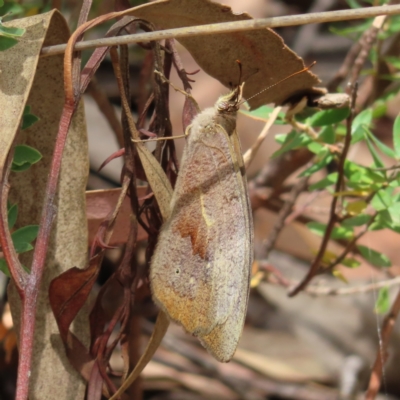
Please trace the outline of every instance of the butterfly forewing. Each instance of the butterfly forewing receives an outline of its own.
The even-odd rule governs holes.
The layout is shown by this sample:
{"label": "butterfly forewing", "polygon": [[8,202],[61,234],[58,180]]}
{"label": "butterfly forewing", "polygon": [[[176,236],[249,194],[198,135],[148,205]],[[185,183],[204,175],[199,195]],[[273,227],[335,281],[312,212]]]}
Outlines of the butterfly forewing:
{"label": "butterfly forewing", "polygon": [[162,227],[155,252],[152,259],[150,276],[153,295],[156,301],[171,319],[179,323],[189,332],[198,336],[203,345],[220,361],[228,361],[233,355],[242,331],[247,306],[250,270],[252,259],[252,223],[245,178],[243,174],[243,163],[236,131],[236,112],[225,114],[217,109],[207,109],[195,118],[189,130],[188,140],[183,155],[179,174],[171,203],[171,215]]}

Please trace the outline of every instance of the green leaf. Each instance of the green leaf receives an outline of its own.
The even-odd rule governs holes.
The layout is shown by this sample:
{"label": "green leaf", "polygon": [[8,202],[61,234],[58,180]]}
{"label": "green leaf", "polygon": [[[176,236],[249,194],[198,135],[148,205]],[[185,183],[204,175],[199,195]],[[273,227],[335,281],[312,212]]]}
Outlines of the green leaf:
{"label": "green leaf", "polygon": [[35,149],[29,146],[25,145],[16,145],[15,148],[12,170],[15,171],[19,171],[29,168],[33,164],[37,163],[42,157],[41,153]]}
{"label": "green leaf", "polygon": [[309,176],[325,167],[327,165],[332,161],[334,157],[333,156],[328,149],[323,149],[325,154],[321,159],[305,170],[299,175],[300,177]]}
{"label": "green leaf", "polygon": [[360,8],[362,7],[357,0],[346,0],[346,1],[350,8],[357,9],[355,8]]}
{"label": "green leaf", "polygon": [[366,224],[371,220],[371,216],[367,214],[359,214],[359,215],[352,217],[344,219],[341,223],[342,226],[346,227],[350,227],[361,226]]}
{"label": "green leaf", "polygon": [[[274,109],[273,107],[266,106],[262,106],[254,110],[250,111],[246,110],[240,110],[240,114],[241,113],[254,119],[262,120],[263,121],[267,121],[270,117],[270,115]],[[274,124],[279,125],[286,124],[285,120],[285,115],[282,111],[278,115],[277,119],[275,120]]]}
{"label": "green leaf", "polygon": [[346,25],[347,27],[345,28],[341,28],[334,26],[330,26],[329,30],[333,33],[338,35],[347,37],[348,36],[352,34],[358,33],[362,33],[370,27],[372,23],[372,19],[368,18],[370,19],[367,19],[363,22],[358,25],[348,27],[348,24]]}
{"label": "green leaf", "polygon": [[349,268],[356,268],[360,266],[362,264],[359,261],[353,258],[346,258],[340,263],[343,265]]}
{"label": "green leaf", "polygon": [[38,117],[30,112],[31,107],[30,106],[26,106],[24,110],[21,129],[23,130],[28,128],[41,119],[38,118]]}
{"label": "green leaf", "polygon": [[10,274],[8,266],[5,259],[0,259],[0,271],[4,273],[7,277],[11,278],[11,274]]}
{"label": "green leaf", "polygon": [[311,191],[316,190],[320,190],[325,188],[336,183],[338,177],[338,173],[336,172],[329,174],[328,176],[321,180],[309,186],[309,190]]}
{"label": "green leaf", "polygon": [[14,246],[16,242],[24,242],[29,243],[36,239],[38,233],[39,227],[38,225],[27,225],[27,226],[20,228],[11,234],[12,238],[14,244]]}
{"label": "green leaf", "polygon": [[15,46],[18,42],[19,41],[13,38],[2,36],[0,36],[0,51],[4,51],[14,46]]}
{"label": "green leaf", "polygon": [[394,149],[396,156],[396,158],[400,158],[400,113],[396,118],[394,123],[393,130],[393,139]]}
{"label": "green leaf", "polygon": [[12,164],[11,170],[14,172],[22,172],[28,170],[31,166],[31,164],[27,163],[26,163],[21,166],[15,165],[17,164]]}
{"label": "green leaf", "polygon": [[13,1],[11,2],[6,2],[0,9],[0,15],[6,16],[4,15],[9,14],[14,16],[18,14],[20,14],[24,12],[24,8],[20,5]]}
{"label": "green leaf", "polygon": [[[351,239],[354,235],[353,230],[354,229],[346,227],[341,226],[337,227],[334,227],[331,234],[330,238],[333,239]],[[310,231],[319,236],[323,236],[325,234],[326,228],[326,224],[315,222],[309,222],[306,226]]]}
{"label": "green leaf", "polygon": [[291,132],[287,137],[281,148],[276,151],[276,152],[272,154],[271,158],[275,158],[287,152],[296,148],[301,147],[308,145],[311,141],[311,139],[305,134],[299,134],[296,132]]}
{"label": "green leaf", "polygon": [[25,33],[25,29],[12,27],[7,27],[2,24],[0,20],[0,36],[9,37],[20,37]]}
{"label": "green leaf", "polygon": [[18,254],[20,254],[26,252],[27,252],[33,249],[33,247],[30,243],[24,242],[17,242],[14,244],[15,250]]}
{"label": "green leaf", "polygon": [[372,185],[376,183],[381,184],[388,182],[386,176],[384,172],[376,171],[364,167],[350,161],[346,160],[344,168],[345,172],[345,175],[349,181],[348,184],[352,182],[359,184],[364,184],[369,185],[373,190]]}
{"label": "green leaf", "polygon": [[369,138],[374,142],[380,151],[384,154],[391,158],[396,158],[396,155],[394,151],[379,140],[373,133],[368,130],[366,130],[367,133]]}
{"label": "green leaf", "polygon": [[400,69],[400,58],[398,57],[384,57],[384,60],[393,66],[397,69]]}
{"label": "green leaf", "polygon": [[371,201],[371,206],[377,211],[379,211],[387,209],[393,204],[393,188],[389,187],[390,188],[385,188],[378,191],[374,196]]}
{"label": "green leaf", "polygon": [[18,205],[16,204],[14,204],[8,208],[8,225],[9,229],[12,229],[14,226],[17,219],[18,211]]}
{"label": "green leaf", "polygon": [[0,7],[3,7],[4,3],[4,1],[2,0],[0,0]]}
{"label": "green leaf", "polygon": [[385,116],[387,112],[387,102],[381,99],[380,99],[375,102],[373,110],[373,118],[376,119],[380,118]]}
{"label": "green leaf", "polygon": [[391,222],[390,227],[400,227],[400,203],[396,203],[392,205],[387,209],[387,210],[390,216]]}
{"label": "green leaf", "polygon": [[375,306],[375,312],[379,314],[384,314],[388,312],[390,308],[390,298],[389,291],[388,287],[384,287],[379,290],[378,295]]}
{"label": "green leaf", "polygon": [[350,114],[350,108],[340,108],[338,109],[324,110],[317,113],[310,117],[308,121],[309,125],[314,127],[325,126],[335,124],[347,118]]}
{"label": "green leaf", "polygon": [[378,153],[375,148],[368,136],[366,138],[368,148],[371,154],[374,161],[374,167],[381,168],[385,167],[384,166],[384,164]]}
{"label": "green leaf", "polygon": [[354,145],[356,138],[358,142],[360,139],[360,135],[363,139],[364,135],[365,135],[364,130],[365,127],[369,128],[371,126],[372,120],[372,116],[373,112],[372,109],[366,109],[358,114],[354,119],[352,125],[351,133],[352,135],[352,142]]}
{"label": "green leaf", "polygon": [[387,256],[369,248],[365,246],[359,245],[357,245],[357,247],[363,257],[369,262],[373,265],[377,267],[389,267],[392,265],[390,260]]}
{"label": "green leaf", "polygon": [[374,220],[369,227],[368,230],[372,231],[376,231],[388,228],[390,229],[390,225],[392,224],[391,218],[389,213],[387,210],[383,210],[378,212]]}
{"label": "green leaf", "polygon": [[331,125],[324,127],[320,132],[318,138],[320,140],[325,143],[330,144],[334,144],[336,141],[336,134],[332,126]]}
{"label": "green leaf", "polygon": [[316,142],[312,142],[308,144],[307,147],[309,151],[317,155],[322,151],[323,152],[325,152],[324,147],[322,144]]}

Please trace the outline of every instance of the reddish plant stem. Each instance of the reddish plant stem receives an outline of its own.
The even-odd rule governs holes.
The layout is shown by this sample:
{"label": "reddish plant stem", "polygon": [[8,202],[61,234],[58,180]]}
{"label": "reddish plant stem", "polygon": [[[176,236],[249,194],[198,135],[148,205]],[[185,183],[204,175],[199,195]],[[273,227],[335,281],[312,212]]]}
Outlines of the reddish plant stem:
{"label": "reddish plant stem", "polygon": [[[0,240],[2,251],[7,262],[8,267],[14,281],[19,294],[21,296],[23,295],[24,289],[28,275],[23,269],[18,259],[17,253],[16,253],[8,226],[8,220],[7,203],[9,188],[7,181],[8,172],[7,170],[3,181],[0,185],[0,199],[1,203],[0,205],[1,209],[0,222]],[[10,161],[6,163],[10,166]]]}
{"label": "reddish plant stem", "polygon": [[37,298],[44,271],[47,250],[50,237],[52,223],[56,212],[54,201],[56,194],[61,166],[63,152],[66,141],[69,128],[75,107],[70,103],[66,103],[61,117],[58,136],[56,142],[50,170],[49,178],[47,184],[39,231],[35,247],[30,276],[29,274],[24,288],[24,292],[20,293],[22,301],[22,310],[20,336],[20,356],[18,370],[16,396],[16,400],[24,400],[28,399],[29,387],[29,380],[31,369],[32,355],[34,340],[35,323],[37,307]]}

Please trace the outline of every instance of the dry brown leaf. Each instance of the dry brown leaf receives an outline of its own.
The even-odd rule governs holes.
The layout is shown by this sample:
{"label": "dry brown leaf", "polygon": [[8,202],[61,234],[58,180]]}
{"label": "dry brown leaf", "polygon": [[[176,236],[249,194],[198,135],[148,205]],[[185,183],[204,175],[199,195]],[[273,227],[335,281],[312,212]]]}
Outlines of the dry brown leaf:
{"label": "dry brown leaf", "polygon": [[137,147],[138,153],[149,184],[154,194],[160,209],[161,215],[165,221],[170,216],[170,203],[173,191],[172,187],[167,177],[160,164],[149,150],[144,145],[140,144]]}
{"label": "dry brown leaf", "polygon": [[[121,191],[120,187],[116,189],[98,190],[90,191],[86,192],[86,217],[88,222],[89,238],[89,245],[91,245],[96,236],[99,226],[110,213],[115,209]],[[108,245],[114,246],[126,243],[129,233],[131,225],[131,221],[129,217],[131,214],[131,206],[129,198],[126,197],[123,202],[121,209],[117,217],[114,228],[114,232]],[[139,224],[138,231],[138,235],[137,240],[140,241],[147,239],[147,233]],[[138,187],[138,198],[144,197],[147,193],[147,187]]]}
{"label": "dry brown leaf", "polygon": [[148,363],[149,363],[160,344],[168,328],[170,323],[168,318],[166,314],[162,311],[160,311],[157,318],[154,328],[153,332],[149,340],[146,348],[141,357],[137,363],[134,369],[125,380],[121,386],[117,391],[109,400],[114,400],[118,399],[129,386],[137,379]]}
{"label": "dry brown leaf", "polygon": [[[244,92],[244,97],[248,98],[256,94],[262,89],[275,83],[304,68],[304,61],[285,45],[282,38],[269,28],[263,28],[258,30],[206,35],[194,37],[180,38],[179,42],[184,45],[204,71],[218,80],[227,87],[239,83],[239,69],[235,60],[240,60],[243,68]],[[138,7],[128,14],[151,21],[157,27],[166,29],[216,23],[239,21],[253,19],[247,14],[234,14],[229,7],[206,0],[166,0],[151,3]],[[280,104],[294,95],[316,92],[313,86],[320,83],[318,77],[309,71],[307,71],[284,82],[249,101],[251,108],[256,108],[264,104],[271,103]]]}
{"label": "dry brown leaf", "polygon": [[[38,224],[42,210],[45,188],[61,113],[64,104],[63,83],[63,55],[39,59],[40,47],[65,43],[69,36],[68,27],[63,17],[57,11],[12,21],[12,26],[27,29],[17,45],[4,52],[0,52],[1,75],[0,106],[2,112],[1,125],[0,161],[2,166],[16,134],[25,105],[31,106],[31,112],[40,118],[39,122],[18,134],[17,143],[30,145],[40,151],[43,156],[41,161],[22,173],[12,173],[10,177],[11,188],[10,201],[18,204],[19,210],[17,225]],[[85,386],[78,372],[73,369],[66,358],[64,348],[48,299],[48,287],[51,280],[61,272],[75,266],[83,268],[87,259],[87,231],[85,199],[85,189],[89,166],[88,162],[87,139],[83,106],[78,109],[71,126],[62,164],[62,169],[56,203],[57,213],[53,226],[44,275],[38,301],[29,398],[43,400],[50,399],[83,398]],[[82,342],[87,344],[89,340],[88,323],[83,310],[75,323],[75,332]],[[15,288],[11,287],[9,291],[9,299],[16,327],[18,329],[20,314],[20,300]],[[30,266],[32,254],[28,253],[20,257],[24,265]]]}

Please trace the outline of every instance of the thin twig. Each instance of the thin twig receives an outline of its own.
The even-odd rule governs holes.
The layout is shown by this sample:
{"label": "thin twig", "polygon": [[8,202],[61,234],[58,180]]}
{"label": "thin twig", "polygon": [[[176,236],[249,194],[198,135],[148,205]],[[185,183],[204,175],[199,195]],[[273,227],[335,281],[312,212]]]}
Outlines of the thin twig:
{"label": "thin twig", "polygon": [[[81,50],[100,47],[160,40],[166,39],[198,36],[205,35],[212,35],[216,33],[225,33],[276,27],[303,25],[314,23],[321,23],[359,19],[371,17],[375,17],[379,15],[395,15],[400,14],[400,5],[394,5],[390,6],[384,6],[372,7],[349,10],[343,10],[299,15],[247,20],[197,26],[178,28],[132,35],[127,35],[111,38],[105,38],[85,41],[76,44],[73,50]],[[42,50],[41,55],[47,56],[65,53],[66,45],[45,46]],[[115,18],[134,13],[134,8],[126,11],[112,14]]]}
{"label": "thin twig", "polygon": [[[314,260],[307,274],[300,284],[293,289],[289,294],[289,296],[294,296],[300,291],[304,289],[314,276],[318,273],[320,266],[322,260],[329,242],[332,231],[337,221],[336,207],[340,196],[336,196],[334,195],[331,203],[329,220],[317,255]],[[352,90],[351,113],[346,122],[346,135],[343,150],[338,163],[338,178],[335,187],[335,193],[341,192],[344,179],[344,166],[351,143],[351,129],[352,123],[355,113],[355,107],[357,92],[357,84],[354,82]]]}
{"label": "thin twig", "polygon": [[270,115],[262,130],[254,143],[251,148],[247,150],[243,157],[245,168],[246,170],[254,158],[261,145],[267,136],[271,127],[274,123],[282,109],[282,107],[280,106],[274,109]]}
{"label": "thin twig", "polygon": [[[366,293],[378,290],[385,287],[388,288],[400,285],[400,275],[394,278],[371,283],[363,285],[344,287],[339,288],[320,285],[309,285],[304,290],[305,293],[316,296],[345,296]],[[270,284],[282,286],[287,288],[295,286],[299,284],[299,282],[289,280],[284,276],[283,276],[279,270],[271,266],[260,263],[259,268],[275,276],[273,279],[271,275],[265,279]]]}

